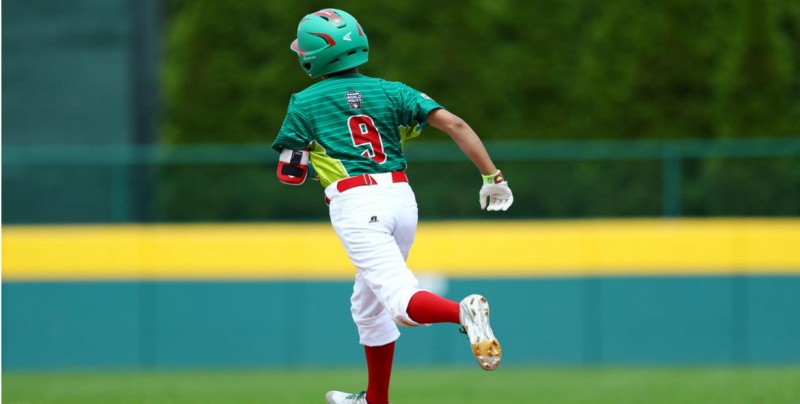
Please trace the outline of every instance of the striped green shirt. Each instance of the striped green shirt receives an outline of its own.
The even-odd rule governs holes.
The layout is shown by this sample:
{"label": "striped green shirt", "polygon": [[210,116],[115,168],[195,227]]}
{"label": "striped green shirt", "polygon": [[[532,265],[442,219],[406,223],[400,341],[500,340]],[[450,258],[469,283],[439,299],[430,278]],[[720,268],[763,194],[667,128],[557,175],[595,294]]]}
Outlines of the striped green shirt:
{"label": "striped green shirt", "polygon": [[277,152],[286,147],[294,150],[311,148],[310,161],[324,187],[337,180],[354,175],[398,171],[404,171],[408,165],[403,152],[404,141],[417,136],[425,125],[430,111],[443,107],[426,95],[404,84],[352,73],[334,76],[323,80],[292,96],[285,119],[272,146]]}

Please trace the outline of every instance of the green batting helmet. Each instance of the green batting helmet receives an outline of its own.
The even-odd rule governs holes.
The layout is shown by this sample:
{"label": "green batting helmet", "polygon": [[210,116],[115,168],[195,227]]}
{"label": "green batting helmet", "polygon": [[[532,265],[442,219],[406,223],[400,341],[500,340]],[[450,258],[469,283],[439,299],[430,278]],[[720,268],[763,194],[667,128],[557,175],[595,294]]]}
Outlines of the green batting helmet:
{"label": "green batting helmet", "polygon": [[298,24],[297,37],[291,44],[289,48],[298,54],[301,67],[313,78],[352,68],[368,62],[368,42],[366,34],[353,16],[341,10],[335,9],[324,9],[307,15]]}

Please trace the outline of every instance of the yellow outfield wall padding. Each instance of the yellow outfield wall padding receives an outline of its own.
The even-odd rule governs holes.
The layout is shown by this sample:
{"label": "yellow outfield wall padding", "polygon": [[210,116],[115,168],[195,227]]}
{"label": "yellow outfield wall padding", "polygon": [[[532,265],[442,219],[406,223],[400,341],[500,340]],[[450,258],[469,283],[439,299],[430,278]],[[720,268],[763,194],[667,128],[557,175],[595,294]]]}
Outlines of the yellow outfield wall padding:
{"label": "yellow outfield wall padding", "polygon": [[[426,222],[420,222],[416,241],[409,258],[409,266],[417,272],[435,272],[450,276],[479,277],[512,277],[610,275],[688,275],[745,273],[749,274],[800,273],[800,219],[772,220],[737,219],[671,220],[648,220]],[[355,272],[330,225],[326,223],[292,223],[288,224],[127,225],[70,226],[2,226],[2,271],[4,280],[161,279],[350,279]]]}

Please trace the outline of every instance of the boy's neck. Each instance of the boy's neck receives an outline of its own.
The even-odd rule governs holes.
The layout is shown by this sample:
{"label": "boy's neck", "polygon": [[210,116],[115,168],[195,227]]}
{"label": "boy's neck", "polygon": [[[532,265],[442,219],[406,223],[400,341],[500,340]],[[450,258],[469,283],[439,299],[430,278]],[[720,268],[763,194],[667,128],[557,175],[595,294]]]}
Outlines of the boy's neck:
{"label": "boy's neck", "polygon": [[356,68],[353,68],[349,69],[325,75],[322,77],[325,79],[332,77],[349,74],[358,73],[358,69]]}

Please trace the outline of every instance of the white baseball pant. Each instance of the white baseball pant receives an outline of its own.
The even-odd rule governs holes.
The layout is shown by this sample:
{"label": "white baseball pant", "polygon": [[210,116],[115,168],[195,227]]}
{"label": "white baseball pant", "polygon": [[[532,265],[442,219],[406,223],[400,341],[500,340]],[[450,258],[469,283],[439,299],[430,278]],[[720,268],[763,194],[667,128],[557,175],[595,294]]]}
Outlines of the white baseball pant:
{"label": "white baseball pant", "polygon": [[422,325],[413,321],[406,312],[409,301],[418,290],[418,281],[405,263],[415,235],[417,222],[417,206],[414,194],[408,183],[402,182],[394,183],[388,174],[371,174],[378,185],[359,186],[339,193],[334,182],[324,190],[330,201],[330,214],[331,222],[357,272],[351,302],[351,313],[358,330],[361,344],[368,346],[381,346],[395,341],[400,335],[397,324],[408,326]]}

